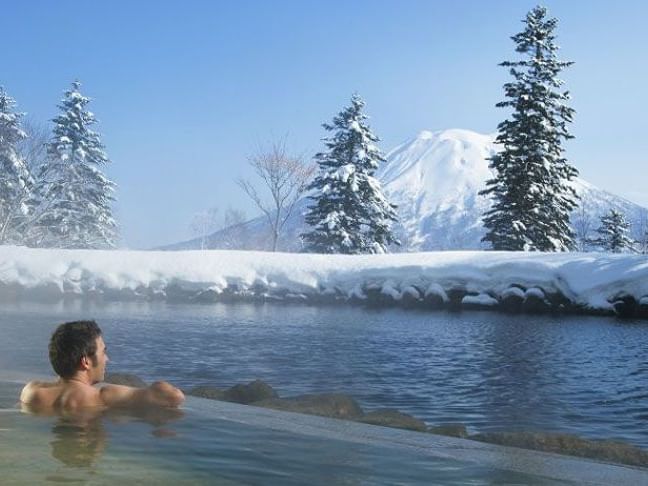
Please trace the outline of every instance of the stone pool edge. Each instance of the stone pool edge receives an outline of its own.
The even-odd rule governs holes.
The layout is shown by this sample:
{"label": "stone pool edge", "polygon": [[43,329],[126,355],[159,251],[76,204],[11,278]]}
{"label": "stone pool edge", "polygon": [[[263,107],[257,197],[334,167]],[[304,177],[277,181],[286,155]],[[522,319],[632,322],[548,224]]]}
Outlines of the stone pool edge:
{"label": "stone pool edge", "polygon": [[572,481],[582,484],[637,484],[648,483],[648,470],[638,467],[606,463],[547,452],[536,451],[432,434],[385,427],[337,419],[217,401],[189,396],[183,409],[189,412],[195,412],[208,417],[297,434],[390,448],[397,448],[428,456],[465,462],[557,480]]}

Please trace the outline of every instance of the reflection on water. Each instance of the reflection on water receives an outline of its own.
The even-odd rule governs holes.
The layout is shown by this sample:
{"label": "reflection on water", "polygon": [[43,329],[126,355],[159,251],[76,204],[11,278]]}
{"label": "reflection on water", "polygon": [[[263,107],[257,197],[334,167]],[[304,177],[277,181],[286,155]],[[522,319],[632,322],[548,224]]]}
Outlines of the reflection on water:
{"label": "reflection on water", "polygon": [[50,483],[168,485],[188,484],[195,485],[273,484],[290,485],[408,484],[447,485],[567,484],[540,476],[420,454],[415,450],[303,435],[219,419],[220,414],[191,408],[191,398],[184,414],[168,409],[141,410],[135,413],[120,411],[64,416],[43,412],[22,414],[17,408],[9,412],[20,390],[17,384],[8,386],[0,380],[0,410],[5,406],[4,427],[0,432],[0,485],[24,485]]}
{"label": "reflection on water", "polygon": [[110,352],[109,370],[136,374],[146,380],[167,379],[185,389],[207,384],[223,388],[259,378],[273,385],[281,396],[336,391],[352,394],[365,409],[393,407],[434,424],[464,422],[471,432],[520,429],[574,433],[587,438],[623,440],[648,449],[648,429],[644,426],[648,411],[647,393],[648,369],[644,351],[648,346],[648,327],[645,323],[590,317],[525,316],[470,312],[457,314],[404,311],[393,309],[374,311],[351,307],[320,307],[265,305],[188,305],[121,303],[99,306],[77,301],[54,306],[19,304],[0,308],[0,367],[41,374],[49,369],[46,348],[54,323],[72,319],[95,318],[102,326]]}
{"label": "reflection on water", "polygon": [[108,438],[104,422],[109,421],[123,425],[133,421],[143,422],[152,426],[151,433],[154,437],[163,438],[174,437],[177,433],[172,429],[164,426],[183,417],[184,413],[181,409],[174,409],[153,407],[137,409],[115,409],[109,410],[87,409],[72,413],[59,412],[52,409],[41,409],[21,404],[21,410],[25,413],[41,417],[48,417],[54,420],[51,430],[52,436],[50,443],[52,457],[69,467],[82,468],[89,468],[97,463],[105,449]]}
{"label": "reflection on water", "polygon": [[50,443],[52,456],[67,466],[76,467],[89,467],[93,465],[105,450],[106,433],[99,417],[82,422],[69,418],[61,417],[52,429],[53,439]]}

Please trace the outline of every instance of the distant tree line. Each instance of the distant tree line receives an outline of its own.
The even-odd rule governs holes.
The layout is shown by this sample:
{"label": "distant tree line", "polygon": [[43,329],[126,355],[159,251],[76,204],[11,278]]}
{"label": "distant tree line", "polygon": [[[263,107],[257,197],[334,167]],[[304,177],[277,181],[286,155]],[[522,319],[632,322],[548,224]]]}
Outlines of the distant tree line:
{"label": "distant tree line", "polygon": [[[573,137],[567,128],[575,113],[568,103],[570,96],[558,74],[573,62],[558,60],[555,39],[556,19],[548,17],[546,8],[537,6],[526,14],[523,30],[512,37],[519,60],[501,62],[513,79],[503,85],[505,99],[495,106],[510,110],[509,116],[499,124],[496,141],[503,149],[488,160],[494,175],[480,194],[489,197],[493,203],[483,216],[484,242],[495,250],[518,251],[648,251],[648,219],[646,215],[632,227],[621,212],[613,208],[595,223],[571,183],[579,173],[565,158],[563,143]],[[113,248],[118,240],[118,227],[111,210],[116,186],[102,172],[109,161],[98,134],[90,128],[97,122],[87,106],[90,100],[80,93],[80,83],[75,81],[62,99],[50,133],[23,121],[23,114],[15,111],[15,101],[0,87],[0,243],[63,248]],[[316,154],[312,164],[288,152],[285,139],[255,151],[247,160],[260,184],[242,178],[236,181],[263,214],[271,231],[267,246],[275,252],[291,215],[305,198],[307,202],[304,216],[307,227],[300,235],[303,251],[325,253],[384,253],[400,244],[392,228],[399,226],[396,207],[388,199],[374,173],[385,158],[364,112],[365,102],[355,93],[349,106],[343,108],[329,123],[324,123],[324,149]],[[244,248],[250,236],[243,212],[229,208],[222,219],[214,209],[195,216],[191,227],[200,240],[200,247]],[[213,233],[218,230],[221,241],[213,242]]]}
{"label": "distant tree line", "polygon": [[[648,225],[645,221],[636,240],[629,236],[629,224],[620,212],[613,209],[601,217],[600,225],[596,227],[571,184],[578,172],[564,157],[563,142],[574,137],[567,130],[575,111],[567,105],[571,95],[562,89],[563,81],[557,77],[561,71],[574,63],[558,60],[554,32],[558,20],[548,17],[546,8],[539,6],[532,9],[524,20],[525,28],[512,38],[522,59],[500,63],[508,68],[513,80],[504,84],[505,100],[496,105],[511,110],[510,116],[498,125],[497,142],[503,149],[489,159],[494,175],[480,194],[491,198],[492,206],[482,217],[486,233],[482,240],[495,250],[518,251],[542,251],[599,250],[612,252],[647,251]],[[331,135],[324,139],[326,150],[315,155],[318,170],[314,179],[305,188],[303,179],[293,185],[309,191],[308,198],[311,202],[304,215],[308,228],[302,235],[304,250],[325,253],[381,253],[398,243],[391,228],[397,222],[396,207],[388,201],[373,174],[384,158],[375,144],[378,140],[368,127],[363,112],[364,102],[354,94],[350,106],[343,109],[325,128]],[[281,226],[272,223],[274,251]],[[258,196],[249,183],[243,188],[258,203]],[[271,213],[278,217],[281,211],[278,207],[263,212],[270,218]],[[271,170],[262,175],[269,188],[268,181]]]}
{"label": "distant tree line", "polygon": [[112,213],[111,204],[114,200],[115,184],[106,177],[102,170],[109,162],[98,134],[90,128],[96,123],[94,115],[86,109],[90,99],[81,94],[79,81],[74,81],[58,106],[60,112],[53,120],[52,133],[48,134],[37,125],[27,124],[28,132],[23,127],[23,113],[15,111],[15,100],[0,86],[0,244],[16,244],[37,247],[76,248],[113,248],[118,240],[118,227]]}

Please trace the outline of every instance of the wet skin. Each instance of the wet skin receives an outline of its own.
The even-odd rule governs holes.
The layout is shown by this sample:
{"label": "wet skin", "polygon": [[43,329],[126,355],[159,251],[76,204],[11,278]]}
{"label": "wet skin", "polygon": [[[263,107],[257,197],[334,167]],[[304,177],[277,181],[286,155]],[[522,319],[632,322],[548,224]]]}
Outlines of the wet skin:
{"label": "wet skin", "polygon": [[109,360],[106,350],[106,346],[101,336],[96,338],[97,351],[94,356],[83,356],[75,373],[72,377],[62,378],[55,382],[45,382],[33,381],[28,383],[23,389],[20,396],[20,402],[34,411],[46,413],[50,411],[57,413],[64,412],[76,412],[88,409],[133,408],[158,407],[179,407],[184,401],[184,393],[167,382],[159,381],[146,388],[137,388],[120,385],[105,385],[101,387],[94,386],[104,380],[106,365]]}

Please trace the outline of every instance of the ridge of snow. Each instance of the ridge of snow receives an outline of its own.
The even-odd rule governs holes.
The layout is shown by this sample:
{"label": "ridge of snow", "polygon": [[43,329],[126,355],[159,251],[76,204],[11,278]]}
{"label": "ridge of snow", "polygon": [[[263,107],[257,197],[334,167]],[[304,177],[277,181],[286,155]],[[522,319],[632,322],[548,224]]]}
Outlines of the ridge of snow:
{"label": "ridge of snow", "polygon": [[648,296],[648,261],[645,256],[594,253],[454,252],[436,252],[375,255],[328,255],[206,250],[173,252],[155,251],[81,250],[50,250],[0,245],[0,298],[29,297],[59,299],[70,296],[152,300],[170,298],[179,293],[190,301],[208,293],[219,294],[233,289],[241,295],[250,296],[257,292],[271,296],[317,297],[333,293],[344,298],[365,298],[365,289],[376,288],[397,300],[406,295],[435,293],[447,299],[446,291],[460,286],[478,297],[467,300],[483,304],[488,303],[484,296],[506,295],[514,288],[524,297],[519,285],[547,294],[560,293],[574,303],[594,309],[610,310],[612,301],[621,293],[633,296],[637,302],[644,302]]}

